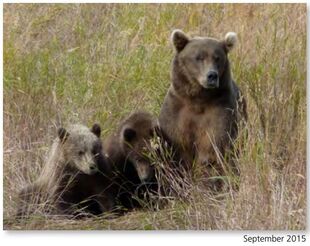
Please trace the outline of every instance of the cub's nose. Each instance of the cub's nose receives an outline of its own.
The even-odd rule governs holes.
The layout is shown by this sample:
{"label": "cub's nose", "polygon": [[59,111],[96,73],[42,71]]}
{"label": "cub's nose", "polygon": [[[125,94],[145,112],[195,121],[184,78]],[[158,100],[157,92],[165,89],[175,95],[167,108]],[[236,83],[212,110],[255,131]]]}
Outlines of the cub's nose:
{"label": "cub's nose", "polygon": [[90,171],[94,172],[97,171],[97,166],[94,164],[93,163],[90,167]]}
{"label": "cub's nose", "polygon": [[216,82],[218,78],[218,73],[215,71],[209,71],[207,75],[207,78],[208,82],[214,82],[212,81]]}

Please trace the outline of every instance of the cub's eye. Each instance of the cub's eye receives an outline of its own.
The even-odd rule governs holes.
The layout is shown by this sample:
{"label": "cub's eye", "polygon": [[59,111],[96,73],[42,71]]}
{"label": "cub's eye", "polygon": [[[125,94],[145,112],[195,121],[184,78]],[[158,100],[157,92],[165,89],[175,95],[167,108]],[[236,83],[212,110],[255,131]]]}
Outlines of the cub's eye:
{"label": "cub's eye", "polygon": [[78,154],[80,156],[84,155],[85,152],[83,151],[79,151]]}
{"label": "cub's eye", "polygon": [[195,57],[196,61],[203,61],[205,57],[201,54],[200,54]]}

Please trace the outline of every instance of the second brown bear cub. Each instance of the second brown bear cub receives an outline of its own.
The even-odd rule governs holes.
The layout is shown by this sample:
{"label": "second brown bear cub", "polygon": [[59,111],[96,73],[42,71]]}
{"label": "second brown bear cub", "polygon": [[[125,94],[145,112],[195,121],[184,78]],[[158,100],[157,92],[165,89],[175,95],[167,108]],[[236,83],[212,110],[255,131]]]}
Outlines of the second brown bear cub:
{"label": "second brown bear cub", "polygon": [[246,107],[240,91],[231,75],[230,64],[228,58],[228,54],[235,45],[237,38],[235,33],[227,33],[224,39],[220,40],[204,37],[190,38],[180,30],[175,30],[172,34],[172,41],[176,51],[172,66],[172,82],[162,106],[159,118],[160,127],[165,134],[179,151],[183,161],[190,167],[195,160],[200,165],[218,164],[219,156],[224,156],[226,151],[232,147],[232,141],[236,138],[238,130],[237,125],[239,118],[239,112],[246,119]]}
{"label": "second brown bear cub", "polygon": [[135,112],[122,121],[115,133],[108,137],[104,142],[104,147],[106,158],[111,163],[114,174],[114,181],[118,187],[117,198],[121,206],[128,208],[141,207],[141,201],[145,196],[144,192],[148,190],[156,190],[157,186],[155,178],[155,174],[150,155],[154,149],[152,145],[152,140],[156,133],[157,124],[152,115],[146,112]]}

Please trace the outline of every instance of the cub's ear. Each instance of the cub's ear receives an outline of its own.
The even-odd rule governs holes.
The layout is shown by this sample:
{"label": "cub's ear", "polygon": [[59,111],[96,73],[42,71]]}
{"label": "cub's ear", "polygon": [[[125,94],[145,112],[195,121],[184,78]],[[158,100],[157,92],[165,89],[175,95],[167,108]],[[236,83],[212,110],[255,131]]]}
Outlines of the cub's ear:
{"label": "cub's ear", "polygon": [[172,32],[171,37],[172,42],[177,52],[179,52],[183,50],[190,40],[189,37],[181,30],[177,29]]}
{"label": "cub's ear", "polygon": [[99,124],[96,123],[92,126],[91,131],[92,132],[99,138],[100,138],[101,132],[101,128]]}
{"label": "cub's ear", "polygon": [[229,32],[225,35],[224,44],[225,48],[227,52],[228,52],[233,49],[237,42],[237,34],[233,32]]}
{"label": "cub's ear", "polygon": [[65,142],[69,135],[69,134],[66,129],[61,127],[61,128],[58,129],[58,136],[61,141],[61,142]]}
{"label": "cub's ear", "polygon": [[135,139],[137,134],[135,130],[130,128],[125,128],[123,131],[123,135],[122,133],[124,141],[130,143]]}

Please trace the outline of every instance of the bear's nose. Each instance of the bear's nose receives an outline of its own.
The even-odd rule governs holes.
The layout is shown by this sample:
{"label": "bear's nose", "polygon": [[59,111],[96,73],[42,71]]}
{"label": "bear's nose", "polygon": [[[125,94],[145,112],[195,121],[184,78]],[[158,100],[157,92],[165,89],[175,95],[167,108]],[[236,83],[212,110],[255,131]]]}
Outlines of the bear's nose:
{"label": "bear's nose", "polygon": [[90,166],[90,170],[93,171],[95,171],[97,168],[95,164],[94,164]]}
{"label": "bear's nose", "polygon": [[215,82],[218,78],[218,73],[215,71],[209,71],[207,74],[207,78],[208,82]]}

